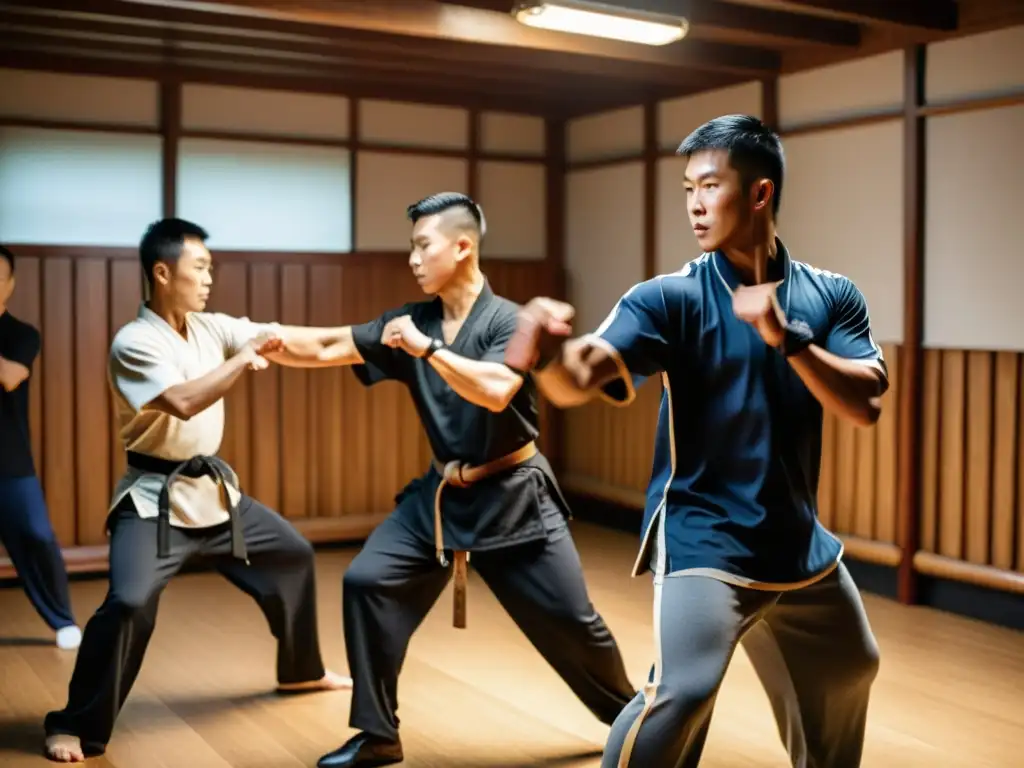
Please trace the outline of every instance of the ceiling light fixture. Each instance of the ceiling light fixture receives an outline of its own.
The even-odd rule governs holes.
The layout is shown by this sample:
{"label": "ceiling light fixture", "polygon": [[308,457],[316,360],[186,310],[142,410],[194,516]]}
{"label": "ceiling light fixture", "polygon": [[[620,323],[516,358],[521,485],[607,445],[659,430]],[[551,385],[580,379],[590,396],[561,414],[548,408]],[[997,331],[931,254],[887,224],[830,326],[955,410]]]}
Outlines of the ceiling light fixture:
{"label": "ceiling light fixture", "polygon": [[519,2],[513,10],[513,14],[519,23],[536,28],[599,37],[640,44],[655,46],[665,45],[682,39],[688,33],[689,23],[686,18],[625,8],[609,3],[578,0],[557,0],[553,2]]}

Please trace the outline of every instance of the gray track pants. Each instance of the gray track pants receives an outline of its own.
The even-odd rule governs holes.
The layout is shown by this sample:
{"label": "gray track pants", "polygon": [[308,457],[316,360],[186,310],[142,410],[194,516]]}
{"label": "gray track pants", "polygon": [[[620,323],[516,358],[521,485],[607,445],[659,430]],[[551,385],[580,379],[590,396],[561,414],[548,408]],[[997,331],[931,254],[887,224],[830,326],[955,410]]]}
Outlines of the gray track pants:
{"label": "gray track pants", "polygon": [[742,588],[705,576],[673,576],[656,578],[654,604],[655,660],[648,682],[613,723],[601,768],[695,768],[699,763],[719,686],[737,644],[741,642],[768,694],[782,738],[795,768],[855,768],[860,765],[870,689],[878,668],[878,651],[857,588],[842,563],[827,576],[803,588],[780,592]]}

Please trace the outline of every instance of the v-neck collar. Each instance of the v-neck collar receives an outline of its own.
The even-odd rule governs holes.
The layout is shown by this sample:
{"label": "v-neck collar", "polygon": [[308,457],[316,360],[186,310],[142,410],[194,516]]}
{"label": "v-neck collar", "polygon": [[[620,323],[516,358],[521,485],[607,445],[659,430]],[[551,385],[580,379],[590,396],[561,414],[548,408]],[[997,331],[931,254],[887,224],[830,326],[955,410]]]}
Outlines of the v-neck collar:
{"label": "v-neck collar", "polygon": [[[777,252],[777,258],[769,261],[769,278],[777,283],[777,295],[784,312],[788,312],[788,305],[789,289],[792,282],[791,277],[792,267],[790,255],[782,241],[776,236],[775,241]],[[731,295],[736,289],[744,284],[739,273],[722,251],[715,251],[712,255],[712,263],[718,276],[727,290]]]}
{"label": "v-neck collar", "polygon": [[[481,313],[491,304],[494,297],[493,290],[485,276],[482,288],[451,344],[447,346],[453,349],[460,347],[480,317]],[[438,312],[438,320],[443,340],[444,306],[439,296],[436,300]]]}
{"label": "v-neck collar", "polygon": [[189,315],[186,315],[186,326],[188,337],[184,337],[168,324],[166,320],[152,310],[143,302],[140,307],[137,318],[148,322],[162,332],[171,336],[179,343],[188,346],[193,335],[189,320]]}

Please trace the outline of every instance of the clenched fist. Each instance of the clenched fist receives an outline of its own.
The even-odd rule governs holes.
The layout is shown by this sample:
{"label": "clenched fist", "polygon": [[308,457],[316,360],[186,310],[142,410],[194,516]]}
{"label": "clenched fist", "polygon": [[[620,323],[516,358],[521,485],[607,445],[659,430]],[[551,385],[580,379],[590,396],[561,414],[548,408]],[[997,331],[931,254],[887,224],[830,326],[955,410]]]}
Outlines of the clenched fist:
{"label": "clenched fist", "polygon": [[768,346],[777,347],[782,344],[785,336],[786,319],[783,311],[777,299],[775,283],[763,283],[751,286],[741,286],[733,293],[733,311],[737,317],[753,325]]}
{"label": "clenched fist", "polygon": [[386,324],[382,332],[381,343],[393,348],[400,348],[410,355],[416,357],[422,357],[427,351],[432,340],[419,330],[409,315],[403,315],[392,319]]}
{"label": "clenched fist", "polygon": [[548,359],[553,356],[562,342],[572,332],[571,321],[576,311],[570,304],[545,297],[539,297],[533,299],[522,308],[518,314],[516,330],[506,349],[505,363],[516,370],[527,371],[533,368],[542,359]]}

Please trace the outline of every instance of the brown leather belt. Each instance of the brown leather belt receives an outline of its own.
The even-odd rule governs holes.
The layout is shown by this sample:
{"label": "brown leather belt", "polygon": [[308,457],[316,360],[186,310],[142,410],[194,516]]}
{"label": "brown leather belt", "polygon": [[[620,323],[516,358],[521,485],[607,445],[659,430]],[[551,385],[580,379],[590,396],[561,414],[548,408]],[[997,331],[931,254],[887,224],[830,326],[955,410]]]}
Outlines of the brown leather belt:
{"label": "brown leather belt", "polygon": [[[434,514],[434,530],[437,561],[446,568],[448,563],[445,553],[442,522],[441,501],[443,489],[448,485],[456,487],[467,487],[485,478],[519,465],[534,457],[538,453],[536,443],[532,441],[519,449],[498,459],[479,466],[471,466],[456,460],[443,464],[435,459],[433,465],[442,478],[435,495]],[[466,628],[466,600],[468,552],[457,551],[453,553],[454,567],[454,588],[453,625],[457,628]]]}

